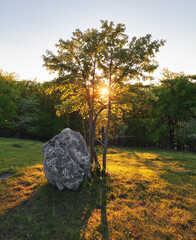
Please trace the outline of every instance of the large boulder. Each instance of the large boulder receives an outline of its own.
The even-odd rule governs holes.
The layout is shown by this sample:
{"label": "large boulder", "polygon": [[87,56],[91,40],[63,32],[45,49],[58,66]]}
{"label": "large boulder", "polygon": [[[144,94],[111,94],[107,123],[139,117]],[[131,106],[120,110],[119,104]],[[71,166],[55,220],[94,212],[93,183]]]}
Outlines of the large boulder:
{"label": "large boulder", "polygon": [[72,190],[77,190],[82,182],[84,177],[90,177],[90,172],[91,166],[89,150],[81,134],[70,129],[71,128],[66,128],[58,135],[57,135],[42,146],[42,150],[44,154],[43,166],[46,179],[52,184],[58,187],[59,190],[63,190],[65,188]]}

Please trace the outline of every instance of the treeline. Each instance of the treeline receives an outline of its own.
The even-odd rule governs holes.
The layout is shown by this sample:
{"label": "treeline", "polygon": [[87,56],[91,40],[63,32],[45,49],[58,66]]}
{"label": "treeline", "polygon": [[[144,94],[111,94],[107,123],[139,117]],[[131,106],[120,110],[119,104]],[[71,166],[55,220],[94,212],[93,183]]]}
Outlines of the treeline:
{"label": "treeline", "polygon": [[[182,74],[176,74],[165,71],[163,78],[159,85],[145,85],[138,83],[128,86],[128,95],[125,100],[132,106],[127,109],[118,107],[112,115],[110,138],[110,144],[124,146],[147,147],[156,147],[172,149],[196,151],[196,84],[193,76],[189,77]],[[88,139],[88,123],[87,119],[83,119],[77,111],[70,111],[65,109],[64,113],[59,116],[55,115],[61,100],[62,93],[60,89],[50,92],[51,87],[55,86],[56,82],[39,83],[35,81],[16,81],[14,75],[1,72],[0,73],[0,137],[10,137],[25,138],[41,140],[48,140],[60,132],[63,128],[67,127],[80,132]],[[96,133],[96,138],[102,140],[102,131],[105,123],[104,110],[98,121]]]}
{"label": "treeline", "polygon": [[173,75],[168,78],[168,74],[166,74],[166,78],[160,82],[160,85],[156,86],[152,85],[148,86],[136,85],[130,87],[130,101],[132,102],[133,106],[132,110],[124,118],[127,125],[126,135],[127,137],[128,145],[146,147],[152,146],[170,149],[187,150],[195,151],[196,142],[196,83],[192,78],[181,75]]}
{"label": "treeline", "polygon": [[25,138],[41,140],[47,140],[51,138],[55,135],[59,133],[62,129],[66,127],[70,127],[75,130],[81,131],[81,119],[77,112],[71,114],[65,113],[58,117],[57,118],[55,106],[59,104],[60,100],[60,92],[54,92],[51,94],[46,94],[47,90],[51,85],[53,83],[39,83],[35,81],[16,81],[14,75],[0,72],[0,137],[10,137]]}

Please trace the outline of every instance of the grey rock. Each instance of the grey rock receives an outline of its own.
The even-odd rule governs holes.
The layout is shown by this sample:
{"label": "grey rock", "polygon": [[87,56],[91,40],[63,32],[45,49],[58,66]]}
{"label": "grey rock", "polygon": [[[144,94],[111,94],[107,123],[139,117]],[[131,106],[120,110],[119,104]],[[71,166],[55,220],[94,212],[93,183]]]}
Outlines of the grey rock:
{"label": "grey rock", "polygon": [[84,177],[90,177],[90,171],[91,167],[90,156],[89,150],[81,134],[70,129],[71,128],[66,128],[58,135],[57,135],[42,146],[42,150],[44,154],[43,166],[46,179],[52,184],[58,187],[59,190],[63,190],[65,188],[72,190],[77,190],[81,184]]}

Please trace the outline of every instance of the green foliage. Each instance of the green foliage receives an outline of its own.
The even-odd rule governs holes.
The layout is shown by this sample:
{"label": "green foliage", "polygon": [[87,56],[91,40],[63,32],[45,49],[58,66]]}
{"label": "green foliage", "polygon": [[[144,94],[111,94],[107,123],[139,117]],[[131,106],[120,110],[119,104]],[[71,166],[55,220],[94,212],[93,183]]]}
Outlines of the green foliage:
{"label": "green foliage", "polygon": [[[106,107],[108,113],[106,126],[103,159],[103,168],[106,168],[106,156],[108,144],[108,137],[112,109],[118,106],[118,102],[122,99],[126,85],[124,84],[135,78],[145,77],[145,73],[150,73],[157,68],[157,64],[154,60],[155,54],[165,42],[164,40],[157,40],[153,41],[150,34],[140,38],[133,37],[129,43],[128,37],[125,33],[126,28],[124,24],[119,24],[115,25],[113,22],[101,21],[101,30],[93,29],[87,29],[84,33],[77,29],[73,34],[71,40],[64,41],[60,39],[58,44],[56,44],[57,49],[57,55],[47,49],[45,56],[43,54],[44,65],[48,70],[58,72],[58,77],[56,81],[56,85],[52,87],[49,91],[50,92],[57,88],[62,91],[61,98],[62,102],[57,107],[57,114],[59,115],[63,112],[68,112],[79,111],[83,119],[88,117],[89,121],[89,140],[91,152],[91,161],[97,163],[97,159],[96,152],[94,147],[96,123],[98,116]],[[100,94],[100,88],[105,85],[108,89],[108,95],[105,100]],[[127,107],[128,104],[123,104]],[[121,90],[119,94],[119,88]]]}
{"label": "green foliage", "polygon": [[61,101],[57,107],[57,115],[67,112],[79,111],[83,117],[89,116],[89,109],[95,108],[95,111],[99,111],[98,94],[97,88],[98,78],[95,74],[96,66],[98,60],[97,53],[99,50],[99,39],[97,30],[93,29],[87,31],[83,33],[77,29],[73,34],[72,39],[65,41],[61,39],[59,40],[59,44],[55,44],[58,49],[57,55],[54,55],[51,51],[47,51],[45,56],[43,54],[44,64],[49,71],[58,71],[58,77],[56,81],[53,85],[49,88],[48,93],[58,89],[61,93]]}
{"label": "green foliage", "polygon": [[15,126],[16,132],[17,130],[16,136],[21,137],[25,136],[27,134],[34,135],[34,134],[36,130],[35,122],[38,118],[38,110],[39,112],[38,106],[39,104],[37,99],[32,95],[29,96],[29,97],[21,99],[19,105],[19,115],[16,123]]}
{"label": "green foliage", "polygon": [[188,118],[188,119],[184,121],[179,124],[178,131],[179,141],[187,146],[187,150],[194,150],[196,137],[196,112],[194,112],[194,114],[192,118]]}
{"label": "green foliage", "polygon": [[153,91],[154,96],[151,102],[151,116],[155,119],[151,122],[154,123],[151,125],[153,133],[151,137],[154,138],[155,142],[164,138],[165,140],[165,145],[173,149],[178,138],[177,131],[181,124],[183,122],[191,118],[193,115],[196,108],[196,83],[191,81],[189,78],[183,75],[171,73],[166,70],[164,77],[172,77],[169,79],[165,79],[161,81],[161,85],[154,88]]}
{"label": "green foliage", "polygon": [[9,135],[12,133],[13,129],[13,124],[17,117],[18,113],[18,107],[19,91],[17,87],[17,81],[16,83],[14,74],[3,73],[3,71],[0,71],[0,136],[4,136]]}
{"label": "green foliage", "polygon": [[159,51],[159,48],[165,44],[165,40],[158,40],[152,41],[152,36],[149,34],[143,37],[139,38],[133,37],[129,42],[128,37],[125,33],[126,28],[124,24],[118,24],[115,26],[113,22],[108,23],[108,21],[101,21],[102,23],[101,29],[102,27],[101,35],[104,36],[101,49],[99,66],[102,70],[104,76],[108,82],[108,87],[111,80],[112,87],[114,90],[116,84],[122,83],[126,82],[135,78],[144,77],[146,73],[150,73],[158,67],[157,62],[154,61],[155,53]]}
{"label": "green foliage", "polygon": [[136,146],[146,146],[151,144],[152,143],[149,138],[150,131],[149,130],[149,126],[151,122],[150,116],[150,112],[149,102],[152,97],[152,87],[147,85],[145,85],[138,83],[139,84],[131,85],[129,87],[129,94],[127,100],[129,102],[132,104],[132,108],[122,117],[127,125],[125,144],[127,145]]}
{"label": "green foliage", "polygon": [[35,94],[36,98],[38,101],[39,105],[39,109],[37,118],[33,125],[37,127],[34,130],[34,136],[35,136],[40,139],[47,140],[58,134],[64,129],[64,128],[69,126],[69,118],[68,114],[62,114],[59,118],[56,114],[56,110],[55,105],[59,104],[60,98],[59,92],[58,91],[54,92],[50,95],[46,93],[48,88],[48,84],[50,87],[51,83],[45,83],[40,86],[39,91]]}

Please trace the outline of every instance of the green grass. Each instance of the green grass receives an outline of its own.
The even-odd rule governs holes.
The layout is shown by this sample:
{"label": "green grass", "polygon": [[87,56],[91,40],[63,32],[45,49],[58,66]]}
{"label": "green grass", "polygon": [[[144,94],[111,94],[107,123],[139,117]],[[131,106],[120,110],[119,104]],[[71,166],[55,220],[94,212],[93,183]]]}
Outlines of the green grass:
{"label": "green grass", "polygon": [[107,163],[107,176],[93,176],[90,182],[85,181],[77,192],[65,190],[61,192],[46,182],[43,172],[42,162],[43,156],[41,149],[42,143],[40,142],[0,138],[0,175],[6,172],[12,172],[12,176],[0,182],[0,239],[48,239],[68,240],[87,239],[112,239],[116,240],[133,239],[151,239],[192,240],[196,239],[196,154],[171,151],[133,148],[109,148]]}

